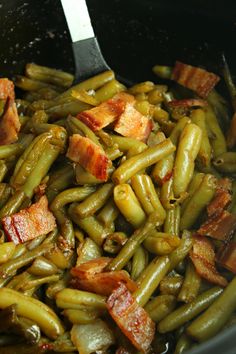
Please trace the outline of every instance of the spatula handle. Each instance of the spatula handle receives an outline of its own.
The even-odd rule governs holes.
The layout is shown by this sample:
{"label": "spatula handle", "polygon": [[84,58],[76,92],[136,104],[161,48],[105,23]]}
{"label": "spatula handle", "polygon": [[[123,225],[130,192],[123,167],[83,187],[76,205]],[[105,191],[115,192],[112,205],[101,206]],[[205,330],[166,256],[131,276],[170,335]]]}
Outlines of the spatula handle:
{"label": "spatula handle", "polygon": [[64,12],[71,37],[73,43],[83,40],[95,37],[88,10],[85,0],[61,0],[61,2]]}

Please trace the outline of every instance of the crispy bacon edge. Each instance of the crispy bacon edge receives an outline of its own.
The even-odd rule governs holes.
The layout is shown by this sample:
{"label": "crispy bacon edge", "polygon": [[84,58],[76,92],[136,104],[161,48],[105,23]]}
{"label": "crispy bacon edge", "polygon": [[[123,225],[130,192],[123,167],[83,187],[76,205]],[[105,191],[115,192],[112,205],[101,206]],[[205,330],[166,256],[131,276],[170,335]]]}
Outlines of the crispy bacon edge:
{"label": "crispy bacon edge", "polygon": [[210,282],[218,285],[223,287],[227,286],[228,283],[226,279],[218,273],[215,264],[215,254],[213,246],[210,240],[203,236],[202,236],[196,234],[192,236],[194,241],[192,250],[190,252],[190,257],[193,263],[198,274],[203,278]]}
{"label": "crispy bacon edge", "polygon": [[112,98],[89,110],[84,111],[78,114],[76,117],[89,127],[92,131],[97,131],[105,127],[115,121],[124,111],[127,103],[134,105],[135,100],[133,96],[122,92],[117,94]]}
{"label": "crispy bacon edge", "polygon": [[117,324],[121,330],[128,338],[136,348],[144,353],[148,353],[149,349],[154,337],[155,331],[155,323],[151,319],[145,310],[140,306],[138,304],[124,284],[120,283],[118,287],[114,290],[107,300],[107,308],[111,316]]}
{"label": "crispy bacon edge", "polygon": [[31,240],[43,234],[46,234],[53,230],[56,226],[55,218],[51,212],[48,207],[48,201],[46,196],[42,196],[39,201],[33,204],[28,208],[22,210],[12,215],[4,217],[2,220],[2,224],[5,232],[8,239],[16,244],[23,243],[27,241]]}
{"label": "crispy bacon edge", "polygon": [[6,103],[5,108],[3,115],[0,119],[0,145],[4,145],[13,143],[17,141],[18,139],[18,134],[20,130],[21,125],[20,124],[19,118],[17,110],[16,105],[13,99],[9,98],[8,98]]}
{"label": "crispy bacon edge", "polygon": [[5,99],[9,98],[14,101],[15,97],[14,87],[14,83],[10,80],[6,78],[0,78],[0,99],[3,100],[7,100]]}
{"label": "crispy bacon edge", "polygon": [[177,82],[183,86],[192,90],[196,92],[201,98],[206,98],[212,89],[213,89],[220,79],[219,76],[200,68],[196,67],[177,61],[176,62],[173,70],[171,79]]}
{"label": "crispy bacon edge", "polygon": [[214,197],[208,205],[207,208],[207,212],[209,217],[213,216],[214,215],[219,214],[230,204],[232,197],[232,181],[228,178],[223,178],[219,180],[218,179],[217,183],[215,195]]}
{"label": "crispy bacon edge", "polygon": [[73,161],[80,164],[82,167],[98,179],[105,182],[108,178],[108,170],[112,163],[100,146],[96,145],[92,140],[86,137],[83,137],[78,134],[73,134],[69,139],[69,145],[66,156]]}
{"label": "crispy bacon edge", "polygon": [[71,273],[73,277],[71,281],[71,285],[75,288],[93,292],[97,293],[97,294],[109,296],[115,288],[117,288],[118,284],[121,283],[125,284],[127,288],[131,293],[137,290],[137,286],[135,282],[131,279],[126,271],[122,270],[118,271],[114,271],[108,272],[104,271],[105,268],[111,260],[111,258],[105,257],[101,257],[83,263],[80,265],[71,269]]}

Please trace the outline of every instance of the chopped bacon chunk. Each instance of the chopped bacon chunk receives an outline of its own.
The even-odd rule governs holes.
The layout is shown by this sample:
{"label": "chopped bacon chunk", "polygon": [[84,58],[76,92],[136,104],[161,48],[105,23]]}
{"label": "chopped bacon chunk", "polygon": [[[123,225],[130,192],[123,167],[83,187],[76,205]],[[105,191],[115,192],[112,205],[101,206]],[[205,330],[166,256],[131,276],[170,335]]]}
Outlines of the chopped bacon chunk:
{"label": "chopped bacon chunk", "polygon": [[117,94],[112,98],[100,104],[100,105],[89,110],[84,111],[78,114],[77,118],[87,125],[92,131],[97,131],[105,127],[116,120],[124,111],[127,103],[133,105],[135,101],[134,96],[122,92]]}
{"label": "chopped bacon chunk", "polygon": [[236,215],[232,214],[225,210],[218,214],[218,213],[215,214],[211,217],[203,224],[201,226],[198,231],[198,234],[211,237],[215,239],[226,241],[229,240],[236,229]]}
{"label": "chopped bacon chunk", "polygon": [[176,108],[180,107],[184,108],[199,107],[203,107],[207,106],[208,102],[202,99],[187,98],[189,99],[187,99],[173,100],[169,102],[168,101],[168,106],[172,108]]}
{"label": "chopped bacon chunk", "polygon": [[74,134],[69,141],[69,147],[67,153],[67,157],[73,161],[80,164],[80,165],[98,179],[104,181],[108,180],[108,170],[112,163],[100,146],[96,145],[91,139],[84,137],[78,134]]}
{"label": "chopped bacon chunk", "polygon": [[9,98],[8,99],[5,107],[5,111],[3,115],[0,119],[0,145],[4,145],[14,143],[18,138],[18,134],[20,130],[20,123],[17,111],[16,105],[13,99]]}
{"label": "chopped bacon chunk", "polygon": [[108,263],[112,260],[107,257],[101,257],[87,262],[83,263],[77,267],[71,269],[71,273],[74,277],[71,282],[72,286],[76,288],[88,291],[94,292],[101,295],[110,295],[115,288],[117,288],[118,284],[121,282],[125,284],[129,291],[133,292],[137,290],[137,286],[135,282],[131,279],[126,271],[122,270],[119,271],[103,272]]}
{"label": "chopped bacon chunk", "polygon": [[15,99],[14,86],[13,82],[9,80],[6,78],[1,78],[0,81],[0,99],[3,100],[7,100],[5,99],[10,98],[12,100],[14,100]]}
{"label": "chopped bacon chunk", "polygon": [[118,133],[126,137],[129,137],[146,142],[150,134],[153,127],[153,124],[151,120],[147,117],[143,115],[133,107],[133,105],[128,103],[124,111],[119,117],[115,125],[114,130]]}
{"label": "chopped bacon chunk", "polygon": [[195,267],[198,274],[203,278],[210,282],[218,285],[224,287],[227,285],[227,280],[219,274],[216,268],[215,263],[215,254],[213,246],[210,240],[203,236],[195,235],[193,237],[194,241],[192,250],[190,252],[190,257]]}
{"label": "chopped bacon chunk", "polygon": [[39,201],[32,205],[28,208],[22,210],[17,213],[10,216],[7,216],[2,219],[2,224],[5,232],[9,241],[12,241],[16,244],[22,243],[28,241],[37,237],[43,234],[46,234],[53,230],[56,226],[55,218],[48,208],[48,201],[46,196],[42,196]]}
{"label": "chopped bacon chunk", "polygon": [[232,241],[227,244],[228,245],[223,245],[219,250],[217,256],[217,261],[220,265],[229,270],[235,274],[236,274],[236,242],[234,241]]}
{"label": "chopped bacon chunk", "polygon": [[129,339],[135,347],[143,353],[147,353],[149,351],[151,343],[154,337],[155,331],[155,325],[145,310],[140,306],[138,304],[124,284],[120,283],[118,287],[112,292],[107,301],[107,307],[110,314],[121,330]]}
{"label": "chopped bacon chunk", "polygon": [[188,88],[196,92],[201,98],[206,98],[210,92],[218,82],[220,80],[219,76],[200,68],[196,67],[177,61],[175,64],[172,74],[172,79],[183,86]]}
{"label": "chopped bacon chunk", "polygon": [[207,207],[207,212],[209,217],[210,217],[216,214],[220,214],[230,203],[232,198],[231,194],[232,190],[232,184],[231,180],[227,178],[225,178],[218,180],[215,195],[213,199],[209,204]]}

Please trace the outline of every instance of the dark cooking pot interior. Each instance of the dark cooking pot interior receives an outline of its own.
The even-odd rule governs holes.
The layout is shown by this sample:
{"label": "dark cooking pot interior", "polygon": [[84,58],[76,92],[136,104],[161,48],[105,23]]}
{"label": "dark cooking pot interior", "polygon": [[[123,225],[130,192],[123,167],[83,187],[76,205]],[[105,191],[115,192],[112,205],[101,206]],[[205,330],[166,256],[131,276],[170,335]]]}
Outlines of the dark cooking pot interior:
{"label": "dark cooking pot interior", "polygon": [[[217,0],[93,0],[87,0],[94,28],[104,55],[109,65],[121,76],[133,81],[153,79],[151,69],[154,64],[173,64],[176,59],[195,65],[202,65],[213,71],[220,72],[221,60],[221,55],[223,51],[234,75],[236,75],[236,0],[221,1]],[[69,36],[60,5],[58,0],[0,0],[0,35],[1,39],[0,54],[0,76],[10,76],[23,71],[25,63],[33,61],[37,63],[66,70],[73,71],[73,62]],[[196,347],[191,353],[198,354],[232,354],[236,352],[236,346],[235,342],[236,328],[232,328],[204,344]]]}

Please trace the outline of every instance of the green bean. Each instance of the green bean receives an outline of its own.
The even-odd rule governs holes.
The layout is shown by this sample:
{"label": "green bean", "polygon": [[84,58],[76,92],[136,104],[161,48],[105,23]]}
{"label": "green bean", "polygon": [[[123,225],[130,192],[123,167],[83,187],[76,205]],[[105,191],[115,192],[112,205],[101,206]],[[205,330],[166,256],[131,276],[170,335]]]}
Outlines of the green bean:
{"label": "green bean", "polygon": [[135,95],[139,93],[147,93],[154,89],[155,86],[153,82],[149,81],[145,81],[134,85],[130,88],[129,88],[128,92],[132,94],[133,95]]}
{"label": "green bean", "polygon": [[40,89],[49,87],[57,91],[59,91],[61,90],[57,87],[53,85],[40,81],[28,78],[24,76],[18,75],[16,76],[15,85],[23,90],[28,91],[36,91]]}
{"label": "green bean", "polygon": [[160,290],[161,294],[168,295],[172,295],[176,297],[177,297],[183,283],[183,277],[180,275],[169,276],[171,275],[164,277],[162,281],[160,283]]}
{"label": "green bean", "polygon": [[183,233],[180,243],[179,247],[174,250],[169,256],[171,264],[170,267],[170,271],[174,269],[188,254],[192,247],[193,241],[190,233],[186,232],[184,233],[186,234]]}
{"label": "green bean", "polygon": [[192,342],[190,338],[184,333],[183,333],[178,340],[176,344],[175,350],[174,354],[181,354],[185,352],[192,347]]}
{"label": "green bean", "polygon": [[93,321],[101,316],[101,311],[99,310],[94,309],[90,310],[82,309],[66,309],[63,311],[63,315],[67,317],[69,321],[73,324],[83,324],[92,323]]}
{"label": "green bean", "polygon": [[46,109],[46,113],[53,119],[61,118],[65,118],[69,115],[74,115],[74,116],[83,111],[91,108],[91,106],[74,98],[67,99],[69,100],[63,103],[58,103],[57,98],[59,99],[61,95],[59,95],[54,101],[54,105],[50,105],[50,107]]}
{"label": "green bean", "polygon": [[0,208],[2,208],[6,203],[9,199],[13,192],[13,188],[7,184],[5,183],[1,183],[0,186]]}
{"label": "green bean", "polygon": [[140,306],[144,306],[147,303],[151,296],[158,286],[163,277],[166,275],[169,269],[170,263],[169,258],[166,256],[162,257],[157,257],[150,263],[137,280],[137,283],[139,288],[133,294]]}
{"label": "green bean", "polygon": [[235,173],[236,171],[236,152],[224,152],[216,157],[216,158],[213,162],[214,165],[217,170],[224,173],[230,173],[228,174]]}
{"label": "green bean", "polygon": [[108,158],[112,161],[113,161],[122,156],[123,156],[123,154],[119,149],[117,144],[115,144],[111,147],[107,147],[109,148],[105,149],[105,152]]}
{"label": "green bean", "polygon": [[[152,171],[152,176],[154,180],[155,181],[160,184],[163,184],[166,180],[172,173],[172,172],[174,165],[175,154],[174,152],[170,154],[164,159],[163,159],[157,163],[154,167]],[[182,117],[177,123],[173,129],[170,135],[170,139],[175,146],[178,144],[178,141],[182,131],[189,122],[189,119],[186,117]]]}
{"label": "green bean", "polygon": [[19,190],[14,193],[7,202],[0,210],[0,220],[4,218],[6,216],[13,214],[19,210],[26,196],[24,192]]}
{"label": "green bean", "polygon": [[[178,308],[162,320],[158,325],[158,330],[160,333],[164,333],[172,331],[180,327],[180,326],[196,317],[196,316],[207,308],[219,297],[223,290],[219,287],[214,287],[209,290],[203,293],[190,303],[189,304],[185,304]],[[201,332],[202,326],[198,328]],[[215,314],[211,317],[215,318]]]}
{"label": "green bean", "polygon": [[76,205],[72,204],[71,205],[69,209],[69,214],[72,219],[81,229],[85,231],[96,244],[101,245],[106,237],[109,233],[109,229],[104,229],[104,228],[94,216],[90,216],[82,219],[77,215],[76,210]]}
{"label": "green bean", "polygon": [[52,282],[56,282],[60,279],[60,275],[52,274],[54,275],[50,275],[42,277],[35,279],[29,280],[26,284],[22,284],[21,287],[21,291],[23,291],[23,292],[27,290],[36,288],[42,285],[43,284],[47,284]]}
{"label": "green bean", "polygon": [[95,92],[95,96],[94,96],[98,102],[103,102],[111,98],[116,94],[120,92],[125,90],[125,86],[118,81],[114,79],[106,83]]}
{"label": "green bean", "polygon": [[127,221],[137,228],[138,227],[145,221],[146,217],[146,216],[137,198],[130,185],[128,184],[118,184],[114,189],[114,201],[116,205],[122,214],[123,214]]}
{"label": "green bean", "polygon": [[6,162],[4,160],[0,160],[0,183],[3,181],[8,171],[8,168]]}
{"label": "green bean", "polygon": [[119,214],[119,211],[114,202],[113,199],[110,199],[100,211],[97,216],[98,220],[106,227],[109,227],[116,219]]}
{"label": "green bean", "polygon": [[166,210],[173,209],[175,206],[176,202],[176,198],[174,197],[173,186],[173,177],[170,178],[170,179],[164,182],[161,188],[160,197],[161,202],[163,206]]}
{"label": "green bean", "polygon": [[42,244],[36,248],[31,251],[24,253],[16,258],[12,258],[7,262],[0,266],[0,273],[3,278],[5,278],[12,275],[15,275],[16,271],[24,266],[28,265],[30,263],[36,258],[46,253],[52,248],[52,244]]}
{"label": "green bean", "polygon": [[27,270],[27,272],[33,275],[38,276],[46,276],[53,275],[59,272],[59,270],[55,265],[55,264],[49,261],[49,260],[42,256],[40,256],[36,258],[32,264]]}
{"label": "green bean", "polygon": [[144,270],[148,264],[148,252],[141,246],[139,246],[137,250],[135,252],[132,259],[131,278],[135,280],[137,279]]}
{"label": "green bean", "polygon": [[15,187],[21,187],[26,181],[28,177],[37,164],[38,160],[42,154],[46,146],[50,140],[51,139],[51,135],[47,133],[44,133],[34,139],[19,159],[16,165],[14,170],[13,175],[11,178],[11,185]]}
{"label": "green bean", "polygon": [[49,118],[47,114],[46,114],[44,110],[37,110],[33,115],[28,121],[26,125],[24,127],[23,131],[26,132],[34,132],[34,126],[38,125],[36,124],[47,123]]}
{"label": "green bean", "polygon": [[60,86],[64,88],[70,87],[73,82],[74,78],[74,76],[66,72],[59,70],[58,70],[43,66],[40,66],[33,63],[28,63],[25,68],[26,74],[29,78]]}
{"label": "green bean", "polygon": [[74,171],[72,165],[68,164],[67,164],[52,174],[49,179],[46,191],[46,194],[48,198],[49,202],[51,202],[56,196],[59,192],[67,188],[72,184],[74,176]]}
{"label": "green bean", "polygon": [[177,198],[186,191],[189,184],[192,178],[194,169],[194,161],[196,158],[200,148],[201,144],[202,133],[200,128],[196,125],[191,123],[186,125],[181,134],[176,156],[174,167],[174,175],[173,182],[174,194]]}
{"label": "green bean", "polygon": [[164,224],[164,232],[168,234],[170,234],[178,236],[180,232],[180,213],[181,209],[179,205],[175,205],[174,208],[170,209],[167,210],[166,214],[166,218]]}
{"label": "green bean", "polygon": [[202,131],[202,136],[201,145],[198,154],[198,158],[202,166],[207,167],[211,166],[210,165],[211,161],[212,148],[208,137],[208,133],[207,131],[205,114],[204,110],[200,109],[195,109],[197,110],[193,110],[190,117],[193,123],[197,125]]}
{"label": "green bean", "polygon": [[68,217],[65,209],[65,205],[74,202],[78,202],[84,199],[88,196],[94,191],[94,187],[88,187],[79,187],[68,189],[58,194],[51,204],[50,207],[54,214],[60,227],[62,236],[67,243],[69,247],[74,248],[74,231],[72,221]]}
{"label": "green bean", "polygon": [[167,316],[168,315],[175,309],[176,305],[176,298],[172,295],[159,295],[151,300],[146,304],[144,308],[147,312],[151,318],[151,319],[157,323]]}
{"label": "green bean", "polygon": [[78,85],[73,86],[56,98],[56,102],[60,102],[65,98],[70,96],[72,92],[72,91],[89,90],[96,90],[104,85],[108,82],[114,79],[114,72],[110,71],[106,71],[104,72],[77,84]]}
{"label": "green bean", "polygon": [[118,145],[119,149],[120,150],[125,153],[132,149],[132,151],[136,151],[136,153],[140,153],[145,150],[146,150],[148,146],[144,143],[140,141],[133,138],[119,136],[117,135],[111,135],[113,142],[113,143]]}
{"label": "green bean", "polygon": [[166,140],[159,144],[153,147],[150,147],[135,156],[131,157],[118,167],[114,173],[113,172],[112,178],[115,183],[124,183],[130,179],[134,175],[138,172],[154,164],[168,155],[175,150],[175,147],[168,138]]}
{"label": "green bean", "polygon": [[122,246],[126,243],[127,239],[127,235],[125,233],[121,232],[113,232],[107,236],[103,246],[104,251],[112,254],[116,254],[121,250]]}
{"label": "green bean", "polygon": [[172,75],[173,68],[169,66],[159,65],[155,65],[152,69],[155,74],[159,77],[163,79],[171,79],[171,75]]}
{"label": "green bean", "polygon": [[131,184],[143,208],[147,215],[151,214],[155,210],[159,212],[160,218],[164,220],[166,216],[166,213],[163,207],[160,202],[159,198],[157,194],[154,186],[150,177],[150,176],[142,174],[143,175],[136,175],[131,178]]}
{"label": "green bean", "polygon": [[14,242],[5,242],[1,244],[0,245],[0,264],[7,262],[8,260],[12,258],[13,255],[15,250],[15,246]]}
{"label": "green bean", "polygon": [[189,185],[187,190],[188,196],[183,202],[181,205],[181,212],[183,215],[183,213],[188,202],[192,196],[199,187],[201,184],[205,174],[203,173],[198,173],[200,172],[192,174],[194,175]]}
{"label": "green bean", "polygon": [[223,327],[230,317],[236,308],[236,300],[235,296],[236,282],[236,276],[229,284],[224,290],[218,298],[218,295],[216,299],[207,310],[194,321],[190,325],[187,329],[187,334],[193,338],[198,341],[206,340],[218,333],[219,330]]}
{"label": "green bean", "polygon": [[33,137],[31,134],[26,134],[28,135],[22,135],[22,136],[17,143],[12,144],[8,145],[4,145],[0,146],[0,159],[5,159],[11,157],[15,155],[16,156],[20,155],[22,152],[28,145],[32,141]]}
{"label": "green bean", "polygon": [[68,309],[82,309],[86,307],[87,307],[88,310],[102,310],[106,309],[106,297],[92,293],[84,291],[66,288],[56,293],[55,297],[57,305],[59,308]]}
{"label": "green bean", "polygon": [[131,237],[129,238],[116,257],[108,264],[107,269],[112,271],[117,270],[121,270],[128,262],[132,257],[137,249],[145,239],[151,231],[161,224],[159,217],[159,214],[156,212],[154,212],[148,216],[147,220],[143,226],[135,231]]}
{"label": "green bean", "polygon": [[76,210],[77,215],[82,218],[84,218],[95,214],[107,201],[110,197],[113,192],[113,184],[111,183],[108,183],[104,184],[91,194],[84,200],[81,203],[74,207]]}
{"label": "green bean", "polygon": [[180,242],[180,240],[178,236],[161,232],[153,231],[149,235],[144,242],[144,245],[147,250],[151,253],[158,254],[156,255],[162,256],[170,254],[171,252],[179,246]]}
{"label": "green bean", "polygon": [[227,148],[226,147],[226,143],[225,138],[221,129],[218,122],[214,112],[211,106],[209,105],[205,108],[206,118],[206,122],[207,126],[213,136],[211,140],[210,138],[211,145],[213,149],[213,156],[216,157],[221,154],[225,152],[226,152]]}
{"label": "green bean", "polygon": [[181,302],[189,303],[193,301],[197,296],[199,292],[201,283],[201,278],[197,273],[194,266],[193,265],[189,259],[187,266],[184,281],[180,291],[178,295],[178,301],[183,301]]}
{"label": "green bean", "polygon": [[22,191],[24,192],[27,197],[31,198],[34,193],[35,188],[37,187],[48,172],[51,166],[58,156],[61,150],[61,148],[57,146],[51,145],[53,144],[48,144],[45,148],[34,169],[29,176],[26,182],[22,187]]}
{"label": "green bean", "polygon": [[191,229],[191,228],[194,224],[204,209],[210,202],[214,196],[215,194],[216,185],[216,181],[215,177],[209,174],[204,176],[202,181],[198,188],[188,201],[186,205],[183,213],[181,217],[180,225],[180,229],[182,230],[187,229]]}

